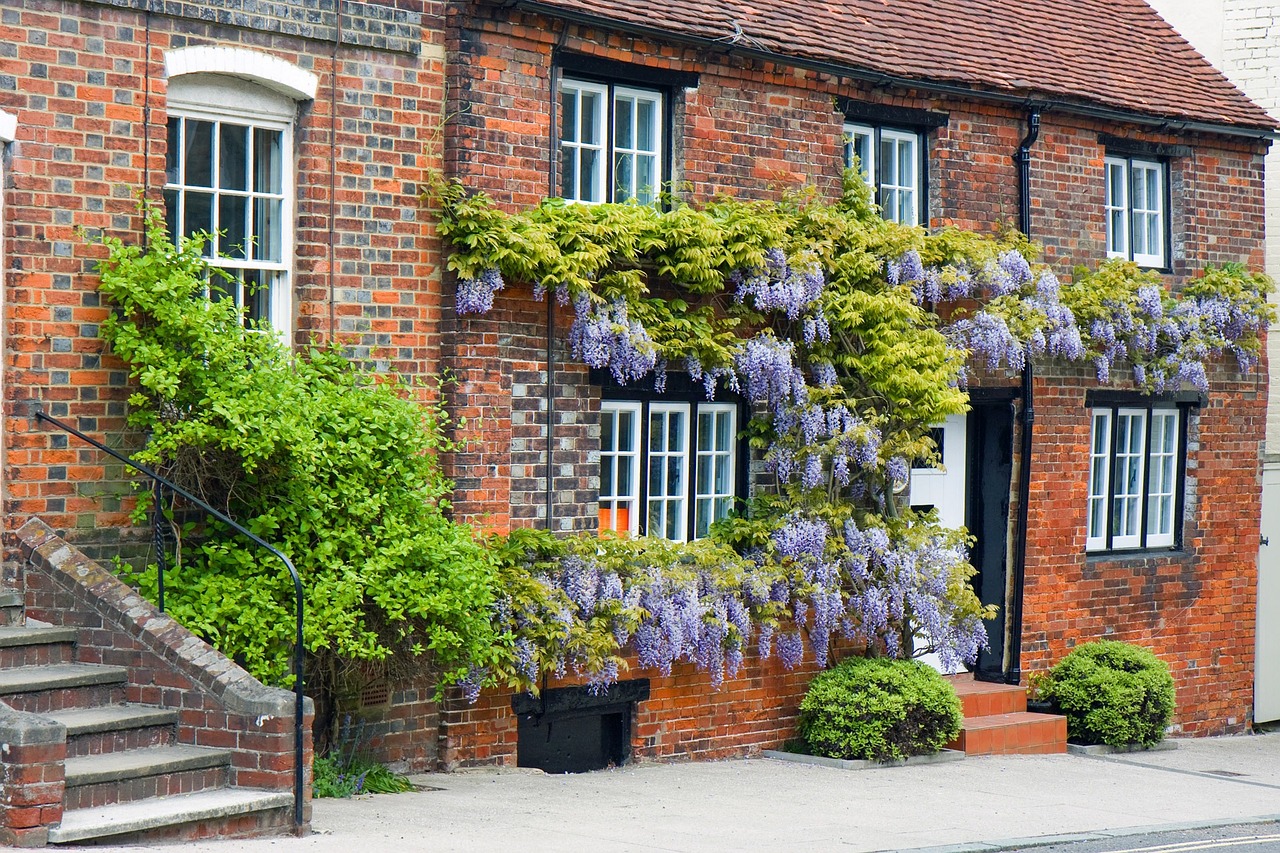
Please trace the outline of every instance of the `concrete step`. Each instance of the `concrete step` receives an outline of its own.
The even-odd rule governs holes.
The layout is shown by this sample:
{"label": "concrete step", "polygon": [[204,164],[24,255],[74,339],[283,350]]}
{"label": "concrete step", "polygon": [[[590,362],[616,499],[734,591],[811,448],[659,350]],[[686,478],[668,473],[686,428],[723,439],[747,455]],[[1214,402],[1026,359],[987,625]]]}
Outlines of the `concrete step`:
{"label": "concrete step", "polygon": [[225,787],[229,778],[230,752],[185,745],[169,745],[68,758],[65,763],[65,810],[74,810]]}
{"label": "concrete step", "polygon": [[127,671],[124,667],[65,663],[42,666],[27,666],[0,670],[0,698],[16,710],[37,713],[46,713],[74,707],[85,707],[122,702]]}
{"label": "concrete step", "polygon": [[67,726],[67,757],[76,757],[172,744],[177,716],[176,712],[157,707],[140,705],[108,705],[100,707],[73,709],[54,712],[46,715]]}
{"label": "concrete step", "polygon": [[11,668],[66,663],[72,662],[72,651],[77,638],[77,629],[50,626],[18,625],[0,625],[0,668]]}
{"label": "concrete step", "polygon": [[20,626],[24,621],[24,596],[21,591],[10,589],[0,589],[0,625],[7,626]]}
{"label": "concrete step", "polygon": [[1065,717],[1056,715],[1022,712],[987,715],[964,719],[960,736],[947,747],[960,750],[968,755],[1065,753],[1067,749],[1067,725]]}
{"label": "concrete step", "polygon": [[65,812],[61,824],[49,830],[49,843],[54,844],[80,843],[98,839],[112,838],[118,842],[167,839],[174,840],[207,837],[218,827],[237,822],[247,825],[235,835],[249,835],[254,830],[282,832],[292,827],[292,794],[233,788],[225,788],[152,800],[116,804]]}
{"label": "concrete step", "polygon": [[961,700],[963,716],[967,719],[991,715],[1023,712],[1027,711],[1026,690],[1021,686],[978,681],[970,674],[948,676],[950,682]]}

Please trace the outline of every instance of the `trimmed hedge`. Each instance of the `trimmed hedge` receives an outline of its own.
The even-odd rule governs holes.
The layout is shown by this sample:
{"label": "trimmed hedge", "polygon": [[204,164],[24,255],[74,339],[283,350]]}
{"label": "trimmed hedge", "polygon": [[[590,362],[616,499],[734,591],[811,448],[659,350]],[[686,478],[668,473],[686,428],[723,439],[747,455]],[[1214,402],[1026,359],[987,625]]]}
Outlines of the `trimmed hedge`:
{"label": "trimmed hedge", "polygon": [[960,701],[949,683],[935,670],[917,661],[880,658],[852,658],[814,678],[803,701],[798,726],[799,734],[812,754],[836,758],[886,761],[936,753],[959,735],[962,717]]}
{"label": "trimmed hedge", "polygon": [[1121,746],[1132,744],[1153,745],[1161,740],[1173,714],[1175,699],[1174,683],[1167,664],[1147,649],[1115,641],[1099,640],[1079,645],[1052,669],[1041,690],[1041,695],[1055,703],[1068,720],[1068,737],[1075,742]]}

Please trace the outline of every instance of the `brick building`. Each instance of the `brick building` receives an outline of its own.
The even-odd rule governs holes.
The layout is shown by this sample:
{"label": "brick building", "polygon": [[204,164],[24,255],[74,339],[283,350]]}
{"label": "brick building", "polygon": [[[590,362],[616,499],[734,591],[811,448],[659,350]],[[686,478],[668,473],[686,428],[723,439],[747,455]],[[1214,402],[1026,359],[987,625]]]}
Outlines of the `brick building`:
{"label": "brick building", "polygon": [[[648,198],[645,179],[669,181],[687,198],[775,197],[780,188],[808,185],[833,195],[850,153],[857,153],[886,217],[932,228],[954,225],[990,234],[1009,224],[1029,231],[1064,281],[1073,267],[1120,255],[1162,272],[1174,287],[1210,263],[1263,264],[1263,161],[1275,123],[1237,91],[1140,0],[1073,4],[928,3],[850,3],[834,8],[787,2],[682,4],[550,0],[539,2],[457,4],[448,16],[447,173],[517,209],[550,194],[584,202]],[[1197,734],[1240,731],[1249,725],[1265,374],[1241,375],[1222,365],[1208,395],[1143,396],[1123,382],[1100,387],[1092,370],[1046,360],[1025,377],[990,378],[973,393],[973,413],[947,423],[946,481],[912,483],[977,534],[981,597],[1009,616],[993,625],[994,650],[979,663],[990,677],[1012,681],[1050,665],[1078,642],[1103,636],[1146,644],[1172,665],[1180,692],[1175,730]],[[612,527],[643,533],[656,498],[646,492],[649,453],[670,457],[650,436],[674,417],[695,433],[747,412],[674,381],[663,396],[614,387],[571,360],[566,341],[571,313],[509,286],[488,316],[447,319],[442,361],[458,375],[460,398],[485,426],[454,462],[457,509],[499,527],[532,524],[563,531]],[[759,720],[735,716],[713,699],[698,711],[676,709],[665,735],[680,752],[750,751],[778,734]],[[1120,495],[1100,479],[1116,462],[1115,432],[1142,430],[1141,464],[1172,473],[1147,478],[1138,502],[1170,510],[1125,531],[1106,527]],[[510,760],[518,739],[511,704],[497,694],[445,725],[445,742]],[[691,474],[683,524],[660,532],[679,538],[698,536],[717,490]],[[642,701],[633,743],[644,755],[670,754],[658,716]],[[739,495],[751,491],[744,447],[714,446],[734,458]],[[758,663],[735,686],[766,690],[772,665]],[[1019,146],[1028,154],[1027,198],[1019,198]],[[794,697],[769,692],[782,717],[794,712]],[[1036,417],[1030,438],[1022,436],[1029,389]],[[672,690],[670,679],[649,678],[655,689]],[[622,464],[638,466],[628,486]]]}
{"label": "brick building", "polygon": [[[950,224],[988,233],[1019,225],[1042,244],[1064,281],[1073,266],[1118,254],[1162,271],[1175,286],[1208,263],[1263,264],[1262,161],[1275,125],[1141,2],[643,3],[548,0],[545,3],[38,1],[0,10],[0,258],[4,259],[3,490],[6,531],[36,516],[86,547],[128,525],[119,474],[32,419],[37,406],[120,444],[124,436],[125,370],[102,351],[96,326],[104,317],[89,273],[100,250],[78,235],[84,229],[137,237],[136,193],[166,202],[174,229],[225,231],[219,263],[254,285],[241,295],[294,343],[326,337],[413,375],[453,371],[468,449],[449,458],[459,514],[498,530],[543,524],[557,531],[592,531],[602,524],[642,533],[642,427],[657,417],[703,431],[703,451],[670,451],[690,471],[702,456],[726,472],[677,497],[687,509],[665,533],[692,538],[750,486],[751,462],[734,436],[746,410],[728,397],[711,404],[673,375],[664,398],[613,387],[568,358],[568,315],[513,283],[486,317],[456,317],[440,267],[441,249],[416,195],[429,170],[439,168],[514,209],[552,194],[583,202],[646,199],[660,181],[703,201],[720,194],[773,198],[781,188],[806,185],[832,197],[844,166],[856,153],[887,217],[935,229]],[[1030,382],[994,381],[974,393],[975,413],[948,424],[947,494],[958,522],[980,527],[983,599],[1002,606],[994,650],[982,664],[993,677],[1011,680],[1045,667],[1077,642],[1104,635],[1148,644],[1173,666],[1181,697],[1176,725],[1185,733],[1237,731],[1249,725],[1259,501],[1259,450],[1268,391],[1255,375],[1213,375],[1212,393],[1149,399],[1122,385],[1099,387],[1090,370],[1038,363]],[[639,754],[660,757],[755,752],[788,737],[807,674],[752,660],[742,677],[711,694],[704,675],[649,676],[647,693],[628,699]],[[514,761],[518,739],[512,696],[488,692],[476,706],[440,710],[417,688],[380,698],[385,756],[413,765]],[[1137,497],[1169,508],[1159,519],[1129,533],[1089,525],[1091,497],[1109,517],[1117,494],[1089,477],[1095,436],[1110,436],[1122,423],[1165,438],[1142,451],[1142,465],[1174,466],[1167,478]],[[21,559],[11,550],[5,567],[8,584],[20,584]],[[1022,416],[1034,399],[1034,429],[1024,443]],[[1020,148],[1027,164],[1025,197],[1020,194]],[[1114,465],[1114,442],[1094,455]]]}

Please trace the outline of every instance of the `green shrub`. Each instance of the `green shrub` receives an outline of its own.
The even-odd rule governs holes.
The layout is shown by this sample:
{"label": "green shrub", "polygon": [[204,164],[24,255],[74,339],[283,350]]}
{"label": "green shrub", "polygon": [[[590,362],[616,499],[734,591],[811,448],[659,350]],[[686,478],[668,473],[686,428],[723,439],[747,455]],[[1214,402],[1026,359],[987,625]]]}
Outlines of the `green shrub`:
{"label": "green shrub", "polygon": [[853,658],[815,677],[801,705],[799,732],[812,754],[844,759],[899,760],[910,756],[934,754],[959,735],[962,717],[961,704],[952,687],[936,671],[918,661],[885,659]]}
{"label": "green shrub", "polygon": [[414,786],[405,776],[395,773],[384,766],[366,758],[344,759],[340,756],[315,757],[313,765],[313,798],[345,798],[364,793],[401,793],[414,790]]}
{"label": "green shrub", "polygon": [[1153,745],[1161,739],[1174,711],[1174,683],[1167,665],[1147,649],[1115,641],[1099,640],[1078,646],[1053,668],[1041,691],[1043,697],[1055,702],[1068,721],[1068,737],[1077,742],[1118,746],[1132,744]]}

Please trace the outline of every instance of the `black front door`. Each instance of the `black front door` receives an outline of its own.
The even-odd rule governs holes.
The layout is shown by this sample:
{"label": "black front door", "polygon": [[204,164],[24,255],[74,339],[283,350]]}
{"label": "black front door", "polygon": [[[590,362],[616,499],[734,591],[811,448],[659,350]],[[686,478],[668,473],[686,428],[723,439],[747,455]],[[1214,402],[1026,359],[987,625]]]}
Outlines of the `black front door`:
{"label": "black front door", "polygon": [[996,618],[986,621],[990,649],[979,653],[974,676],[983,681],[1004,681],[1007,589],[1008,584],[1009,507],[1013,452],[1013,405],[1007,401],[974,402],[968,418],[968,487],[967,526],[976,539],[970,560],[978,572],[972,582],[983,605],[994,604],[998,608]]}

